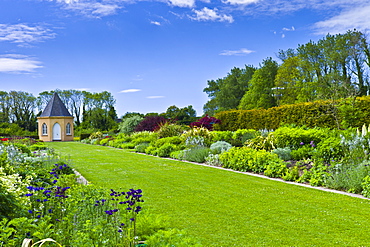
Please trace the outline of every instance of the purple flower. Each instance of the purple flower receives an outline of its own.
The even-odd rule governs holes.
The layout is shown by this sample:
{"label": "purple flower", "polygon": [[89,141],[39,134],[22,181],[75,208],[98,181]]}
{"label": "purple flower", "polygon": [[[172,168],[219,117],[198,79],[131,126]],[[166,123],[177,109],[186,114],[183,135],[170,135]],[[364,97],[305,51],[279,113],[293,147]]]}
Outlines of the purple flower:
{"label": "purple flower", "polygon": [[301,142],[300,145],[304,145],[304,142]]}
{"label": "purple flower", "polygon": [[130,218],[130,221],[135,221],[135,219],[134,218]]}
{"label": "purple flower", "polygon": [[57,180],[55,180],[51,183],[55,183],[53,184],[57,183]]}
{"label": "purple flower", "polygon": [[119,228],[118,232],[122,232],[121,228],[120,230]]}

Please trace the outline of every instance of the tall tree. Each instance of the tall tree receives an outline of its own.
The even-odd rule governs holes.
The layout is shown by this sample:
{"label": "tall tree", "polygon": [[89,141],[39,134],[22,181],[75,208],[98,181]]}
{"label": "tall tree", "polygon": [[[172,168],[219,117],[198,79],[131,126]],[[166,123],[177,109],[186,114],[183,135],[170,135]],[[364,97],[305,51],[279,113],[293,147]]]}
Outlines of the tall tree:
{"label": "tall tree", "polygon": [[36,117],[35,112],[37,104],[36,103],[36,97],[29,93],[21,91],[10,91],[8,95],[9,99],[10,109],[10,122],[15,123],[22,128],[26,130],[33,131],[37,130]]}
{"label": "tall tree", "polygon": [[247,65],[242,69],[234,67],[227,75],[226,77],[208,81],[208,86],[203,91],[208,94],[208,96],[210,99],[203,107],[205,114],[213,115],[215,113],[219,111],[228,110],[237,108],[243,96],[249,87],[249,83],[256,69],[252,66]]}
{"label": "tall tree", "polygon": [[264,108],[266,109],[271,107],[276,106],[276,100],[273,95],[272,89],[275,85],[275,79],[278,69],[278,65],[276,61],[272,60],[272,58],[266,58],[262,63],[261,67],[255,71],[252,78],[250,82],[251,85],[249,89],[244,95],[239,104],[239,109],[247,110],[252,109],[257,109]]}
{"label": "tall tree", "polygon": [[10,121],[10,104],[9,100],[8,93],[4,91],[0,91],[0,122],[6,122],[6,123]]}

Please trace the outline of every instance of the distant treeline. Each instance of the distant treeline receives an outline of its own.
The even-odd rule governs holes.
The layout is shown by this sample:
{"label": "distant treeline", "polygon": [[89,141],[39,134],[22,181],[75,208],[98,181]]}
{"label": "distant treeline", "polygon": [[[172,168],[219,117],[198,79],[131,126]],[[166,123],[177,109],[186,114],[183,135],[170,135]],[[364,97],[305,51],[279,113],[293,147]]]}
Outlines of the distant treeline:
{"label": "distant treeline", "polygon": [[312,102],[318,100],[333,100],[355,96],[365,96],[369,95],[370,84],[369,79],[370,73],[370,45],[364,33],[354,30],[344,34],[328,35],[316,42],[311,41],[306,44],[300,45],[295,49],[281,50],[277,53],[281,64],[271,58],[264,59],[258,68],[247,64],[244,68],[234,68],[223,78],[208,81],[208,85],[204,90],[208,95],[210,99],[204,106],[205,114],[213,115],[218,112],[236,109],[242,110],[261,109],[267,109],[275,106],[307,102]]}

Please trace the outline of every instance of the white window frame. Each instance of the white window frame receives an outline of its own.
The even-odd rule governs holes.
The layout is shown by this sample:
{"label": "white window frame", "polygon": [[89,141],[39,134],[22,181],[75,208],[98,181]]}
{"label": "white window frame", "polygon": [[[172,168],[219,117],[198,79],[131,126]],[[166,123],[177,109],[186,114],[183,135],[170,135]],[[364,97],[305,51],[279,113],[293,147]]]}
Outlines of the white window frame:
{"label": "white window frame", "polygon": [[68,123],[66,125],[66,135],[71,135],[71,125],[72,124]]}
{"label": "white window frame", "polygon": [[42,127],[42,135],[48,135],[48,128],[45,122],[44,124],[43,122]]}

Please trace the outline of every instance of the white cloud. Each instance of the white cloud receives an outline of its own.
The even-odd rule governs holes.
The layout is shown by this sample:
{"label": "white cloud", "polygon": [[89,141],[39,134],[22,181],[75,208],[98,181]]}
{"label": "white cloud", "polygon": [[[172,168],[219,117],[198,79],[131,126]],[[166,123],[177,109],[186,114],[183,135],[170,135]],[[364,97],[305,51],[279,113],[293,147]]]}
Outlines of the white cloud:
{"label": "white cloud", "polygon": [[370,20],[369,16],[370,10],[370,5],[366,6],[356,6],[352,8],[347,9],[343,11],[338,15],[326,20],[315,23],[314,28],[316,34],[321,35],[325,35],[329,33],[333,34],[342,33],[346,32],[348,30],[356,28],[356,29],[361,31],[365,31],[370,29]]}
{"label": "white cloud", "polygon": [[128,90],[123,90],[118,93],[129,93],[138,92],[142,90],[140,89],[126,89]]}
{"label": "white cloud", "polygon": [[122,8],[117,5],[112,3],[112,4],[108,3],[102,4],[103,3],[89,1],[85,2],[72,1],[64,0],[66,1],[61,1],[67,3],[65,7],[66,9],[76,11],[81,13],[86,16],[91,17],[97,17],[97,18],[116,14],[117,9],[118,9]]}
{"label": "white cloud", "polygon": [[47,39],[55,38],[55,34],[51,30],[40,25],[31,26],[26,24],[17,24],[13,25],[7,24],[0,24],[0,41],[7,41],[21,45],[38,42],[41,42]]}
{"label": "white cloud", "polygon": [[176,6],[179,7],[191,7],[195,6],[195,0],[169,0],[170,5]]}
{"label": "white cloud", "polygon": [[256,51],[249,50],[245,48],[241,48],[243,49],[235,50],[226,50],[222,51],[219,55],[232,56],[240,56],[247,55]]}
{"label": "white cloud", "polygon": [[193,10],[193,12],[197,15],[194,17],[190,17],[191,19],[199,21],[212,21],[227,22],[232,23],[234,20],[232,16],[231,15],[221,14],[218,13],[218,8],[210,9],[206,7],[205,7],[201,10]]}
{"label": "white cloud", "polygon": [[20,55],[14,54],[6,54],[8,55],[4,55],[0,56],[0,72],[7,73],[28,73],[33,72],[37,69],[42,68],[44,67],[40,65],[42,63],[38,61],[27,56]]}
{"label": "white cloud", "polygon": [[281,30],[286,31],[295,31],[295,27],[293,26],[290,28],[284,28]]}
{"label": "white cloud", "polygon": [[161,26],[161,23],[156,21],[151,21],[150,23],[154,25]]}
{"label": "white cloud", "polygon": [[260,0],[224,0],[221,2],[226,3],[233,5],[247,5],[260,2]]}
{"label": "white cloud", "polygon": [[163,97],[165,96],[149,96],[146,98],[151,99],[165,98]]}

